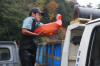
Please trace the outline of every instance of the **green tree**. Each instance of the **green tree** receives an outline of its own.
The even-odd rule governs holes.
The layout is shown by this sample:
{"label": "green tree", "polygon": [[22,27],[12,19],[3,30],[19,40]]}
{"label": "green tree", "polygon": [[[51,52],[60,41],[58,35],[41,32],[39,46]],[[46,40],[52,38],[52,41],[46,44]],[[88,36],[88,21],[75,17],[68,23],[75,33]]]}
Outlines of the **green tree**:
{"label": "green tree", "polygon": [[57,9],[57,13],[58,13],[62,14],[63,20],[62,18],[63,22],[63,27],[67,27],[68,24],[69,26],[69,24],[72,19],[73,11],[73,7],[72,9],[69,3],[68,3],[64,0],[56,0],[56,1],[59,5]]}
{"label": "green tree", "polygon": [[22,21],[22,20],[25,16],[25,12],[23,10],[22,11],[20,7],[18,7],[18,4],[15,4],[15,5],[8,1],[7,2],[3,1],[1,2],[0,3],[0,40],[19,40],[20,33],[20,29]]}
{"label": "green tree", "polygon": [[48,11],[48,13],[50,20],[52,20],[55,14],[57,7],[58,9],[58,4],[54,1],[52,1],[48,3],[46,7]]}

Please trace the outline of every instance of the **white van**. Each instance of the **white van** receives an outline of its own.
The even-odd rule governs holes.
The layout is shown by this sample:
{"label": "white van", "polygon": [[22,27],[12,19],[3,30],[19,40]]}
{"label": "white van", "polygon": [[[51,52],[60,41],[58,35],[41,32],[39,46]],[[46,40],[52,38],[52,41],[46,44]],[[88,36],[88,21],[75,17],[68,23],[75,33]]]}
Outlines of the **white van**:
{"label": "white van", "polygon": [[61,62],[61,66],[100,66],[100,18],[94,20],[87,22],[89,23],[83,24],[79,22],[68,26],[66,33],[66,37],[65,37],[63,49]]}

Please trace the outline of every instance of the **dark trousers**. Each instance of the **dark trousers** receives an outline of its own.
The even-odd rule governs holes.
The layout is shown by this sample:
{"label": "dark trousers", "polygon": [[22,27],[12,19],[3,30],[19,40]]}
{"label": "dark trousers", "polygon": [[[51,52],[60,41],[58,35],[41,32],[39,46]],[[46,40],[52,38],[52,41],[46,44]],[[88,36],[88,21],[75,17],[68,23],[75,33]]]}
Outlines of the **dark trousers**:
{"label": "dark trousers", "polygon": [[31,50],[21,49],[20,48],[19,55],[20,53],[20,58],[22,66],[36,66],[34,65],[35,63],[36,55],[36,51],[32,52]]}
{"label": "dark trousers", "polygon": [[[20,49],[19,54],[20,54],[20,58],[22,66],[34,66],[36,57],[36,51],[34,52],[32,52],[28,50]],[[33,53],[34,53],[34,54],[33,55]]]}
{"label": "dark trousers", "polygon": [[33,38],[32,37],[24,36],[22,35],[21,39],[20,40],[20,44],[19,53],[22,66],[34,66],[36,58],[36,56],[37,44],[35,41],[34,43],[35,39],[33,42]]}

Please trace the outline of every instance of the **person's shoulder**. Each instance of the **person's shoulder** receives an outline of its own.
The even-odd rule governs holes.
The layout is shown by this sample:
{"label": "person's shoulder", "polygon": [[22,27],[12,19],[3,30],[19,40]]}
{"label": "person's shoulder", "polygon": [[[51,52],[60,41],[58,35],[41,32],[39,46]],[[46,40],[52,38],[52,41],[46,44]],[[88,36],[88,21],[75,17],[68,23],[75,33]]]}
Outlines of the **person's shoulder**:
{"label": "person's shoulder", "polygon": [[31,21],[35,18],[31,17],[27,17],[23,20],[26,21]]}
{"label": "person's shoulder", "polygon": [[27,17],[23,20],[27,20],[32,19],[32,17]]}

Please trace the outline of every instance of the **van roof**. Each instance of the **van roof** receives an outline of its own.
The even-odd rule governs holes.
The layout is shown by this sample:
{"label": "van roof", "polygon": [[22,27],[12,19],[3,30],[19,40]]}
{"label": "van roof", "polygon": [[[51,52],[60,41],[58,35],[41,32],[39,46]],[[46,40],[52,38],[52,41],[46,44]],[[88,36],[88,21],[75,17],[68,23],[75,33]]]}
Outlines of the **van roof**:
{"label": "van roof", "polygon": [[99,18],[92,20],[87,23],[86,24],[86,25],[95,23],[100,22],[100,18]]}

